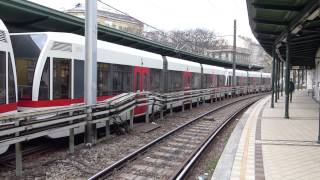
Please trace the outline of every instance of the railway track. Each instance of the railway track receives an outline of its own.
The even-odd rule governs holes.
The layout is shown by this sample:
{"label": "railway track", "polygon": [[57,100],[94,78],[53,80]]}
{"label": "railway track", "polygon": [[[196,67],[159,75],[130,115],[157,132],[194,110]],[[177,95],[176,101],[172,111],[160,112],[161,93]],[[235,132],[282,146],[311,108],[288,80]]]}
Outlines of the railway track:
{"label": "railway track", "polygon": [[261,94],[254,96],[246,97],[220,106],[201,115],[193,119],[142,147],[136,151],[130,154],[108,167],[89,178],[90,180],[103,179],[180,179],[184,178],[205,149],[224,126],[244,109],[263,97],[266,94]]}

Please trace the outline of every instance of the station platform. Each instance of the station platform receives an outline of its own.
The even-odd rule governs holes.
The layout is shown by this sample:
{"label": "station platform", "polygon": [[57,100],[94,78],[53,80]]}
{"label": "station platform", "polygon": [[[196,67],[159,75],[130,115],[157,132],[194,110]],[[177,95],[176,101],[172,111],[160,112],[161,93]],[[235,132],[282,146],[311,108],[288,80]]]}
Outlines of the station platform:
{"label": "station platform", "polygon": [[236,127],[232,133],[213,173],[212,180],[247,179],[270,179],[274,180],[295,179],[320,179],[320,144],[317,143],[318,138],[319,120],[319,106],[306,91],[295,91],[293,98],[293,102],[289,104],[289,119],[284,118],[284,96],[281,96],[274,108],[270,108],[270,103],[271,95],[259,101],[252,106],[244,113]]}

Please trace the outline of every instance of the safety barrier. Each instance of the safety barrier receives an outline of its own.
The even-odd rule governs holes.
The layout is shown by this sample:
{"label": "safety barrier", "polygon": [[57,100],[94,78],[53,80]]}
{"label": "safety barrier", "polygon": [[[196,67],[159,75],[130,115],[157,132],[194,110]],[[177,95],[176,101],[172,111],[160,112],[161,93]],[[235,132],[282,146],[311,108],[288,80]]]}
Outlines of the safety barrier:
{"label": "safety barrier", "polygon": [[[110,134],[109,125],[119,120],[122,114],[129,114],[129,118],[123,120],[130,120],[130,128],[133,128],[134,111],[134,107],[147,106],[145,116],[147,122],[149,122],[149,115],[154,118],[154,113],[159,113],[162,120],[164,111],[170,110],[171,115],[174,107],[181,106],[183,112],[186,104],[189,104],[191,109],[193,103],[199,104],[209,100],[211,103],[215,100],[220,100],[225,98],[257,92],[263,89],[267,90],[268,88],[264,86],[254,87],[243,86],[234,88],[230,87],[213,88],[207,89],[193,90],[169,93],[164,94],[147,92],[131,93],[124,93],[91,106],[83,105],[85,104],[66,107],[26,112],[20,112],[13,114],[0,116],[0,152],[6,150],[11,144],[16,144],[16,149],[17,163],[16,168],[22,168],[21,151],[21,142],[27,141],[33,139],[64,131],[69,131],[69,149],[72,154],[74,151],[74,142],[75,128],[88,126],[88,124],[94,125],[92,135],[94,144],[96,141],[96,125],[100,123],[105,125],[106,137]],[[21,162],[19,164],[19,158]]]}

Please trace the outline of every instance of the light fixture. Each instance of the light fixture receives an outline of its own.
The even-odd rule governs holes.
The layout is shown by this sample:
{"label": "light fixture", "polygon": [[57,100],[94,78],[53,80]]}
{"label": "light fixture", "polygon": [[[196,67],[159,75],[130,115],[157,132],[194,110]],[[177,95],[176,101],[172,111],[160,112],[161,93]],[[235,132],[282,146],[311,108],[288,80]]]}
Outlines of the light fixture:
{"label": "light fixture", "polygon": [[308,16],[307,20],[311,21],[318,17],[319,16],[320,10],[318,9],[316,9],[312,14]]}
{"label": "light fixture", "polygon": [[296,34],[304,27],[302,25],[299,25],[295,27],[291,32],[292,34]]}

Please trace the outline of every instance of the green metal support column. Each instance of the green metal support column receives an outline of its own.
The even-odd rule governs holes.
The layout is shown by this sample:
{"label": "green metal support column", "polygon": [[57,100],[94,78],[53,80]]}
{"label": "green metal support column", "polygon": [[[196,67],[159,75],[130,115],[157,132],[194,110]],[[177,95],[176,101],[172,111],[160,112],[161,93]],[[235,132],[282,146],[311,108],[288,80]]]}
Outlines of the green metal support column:
{"label": "green metal support column", "polygon": [[281,96],[283,96],[283,92],[284,78],[283,80],[284,74],[284,62],[281,62]]}
{"label": "green metal support column", "polygon": [[271,108],[274,108],[274,98],[275,86],[274,88],[275,82],[275,58],[276,60],[275,55],[275,47],[273,47],[272,56],[273,56],[272,69],[272,83],[271,81],[272,85],[271,88],[272,88],[271,103]]}
{"label": "green metal support column", "polygon": [[279,100],[280,94],[280,66],[281,62],[279,58],[278,60],[277,67],[277,95],[276,95],[278,100]]}
{"label": "green metal support column", "polygon": [[291,67],[290,63],[291,57],[290,59],[291,47],[290,48],[291,39],[290,34],[287,35],[286,52],[286,64],[285,83],[285,118],[289,118],[289,87],[290,75],[290,71]]}
{"label": "green metal support column", "polygon": [[298,71],[297,78],[298,76],[298,85],[297,89],[300,90],[300,69],[296,70]]}
{"label": "green metal support column", "polygon": [[276,58],[275,63],[275,79],[274,84],[275,90],[274,94],[275,93],[274,97],[275,103],[277,103],[278,97],[277,98],[278,90],[278,60],[279,62],[278,58]]}

